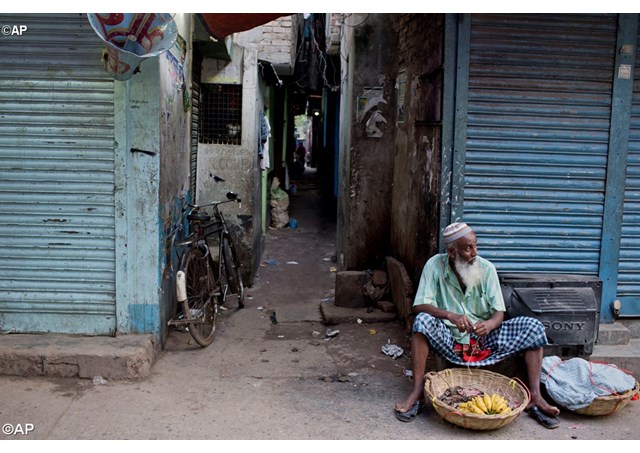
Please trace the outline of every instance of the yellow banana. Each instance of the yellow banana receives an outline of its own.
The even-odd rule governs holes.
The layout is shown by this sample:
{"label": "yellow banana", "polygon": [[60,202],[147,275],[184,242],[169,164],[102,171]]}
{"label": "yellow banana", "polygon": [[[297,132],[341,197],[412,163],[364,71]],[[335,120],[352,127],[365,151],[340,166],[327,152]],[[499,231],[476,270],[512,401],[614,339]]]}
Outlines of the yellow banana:
{"label": "yellow banana", "polygon": [[470,400],[458,404],[457,409],[463,412],[472,414],[485,415],[510,414],[512,410],[509,405],[508,400],[499,394],[495,393],[490,395],[486,394],[477,396]]}
{"label": "yellow banana", "polygon": [[475,406],[470,409],[474,412],[473,413],[480,415],[487,415],[477,406]]}
{"label": "yellow banana", "polygon": [[488,410],[486,406],[482,397],[478,396],[474,398],[473,401],[478,408],[484,413],[487,414],[488,412]]}
{"label": "yellow banana", "polygon": [[505,412],[508,407],[504,402],[500,401],[497,405],[493,406],[493,410],[495,414],[500,414],[505,413]]}
{"label": "yellow banana", "polygon": [[473,413],[481,415],[485,415],[485,412],[476,404],[472,404],[468,406],[471,413]]}
{"label": "yellow banana", "polygon": [[508,414],[512,412],[512,410],[508,404],[508,400],[496,393],[491,395],[485,394],[484,395],[475,397],[468,401],[458,404],[458,410],[468,413],[483,415],[487,415]]}
{"label": "yellow banana", "polygon": [[500,397],[497,393],[493,393],[491,396],[492,409],[496,410],[495,409],[498,405],[500,401]]}
{"label": "yellow banana", "polygon": [[486,393],[484,393],[483,397],[483,401],[487,409],[486,413],[489,414],[493,413],[492,412],[492,401],[491,396],[490,396]]}
{"label": "yellow banana", "polygon": [[465,403],[465,405],[460,407],[464,412],[469,413],[478,413],[476,412],[480,410],[472,403],[471,402]]}

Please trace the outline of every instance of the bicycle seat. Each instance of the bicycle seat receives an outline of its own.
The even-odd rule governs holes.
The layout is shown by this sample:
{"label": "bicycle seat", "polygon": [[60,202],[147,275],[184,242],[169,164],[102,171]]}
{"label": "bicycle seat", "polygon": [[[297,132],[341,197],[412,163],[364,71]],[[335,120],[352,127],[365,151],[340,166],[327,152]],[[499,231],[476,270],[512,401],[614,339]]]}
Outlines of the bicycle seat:
{"label": "bicycle seat", "polygon": [[191,214],[190,213],[187,217],[188,221],[205,222],[209,222],[207,221],[211,220],[211,216],[208,214],[204,212],[196,212]]}

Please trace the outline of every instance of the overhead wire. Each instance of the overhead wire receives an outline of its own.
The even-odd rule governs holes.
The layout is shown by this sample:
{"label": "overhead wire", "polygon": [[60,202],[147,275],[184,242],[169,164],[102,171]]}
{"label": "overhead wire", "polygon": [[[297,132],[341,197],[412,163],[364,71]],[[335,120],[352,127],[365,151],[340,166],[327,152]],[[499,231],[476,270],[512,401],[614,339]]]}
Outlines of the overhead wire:
{"label": "overhead wire", "polygon": [[[329,68],[333,69],[334,80],[335,78],[335,71],[339,69],[335,66],[332,58],[327,59],[325,53],[321,48],[316,36],[312,20],[310,26],[311,31],[309,41],[312,45],[315,52],[310,52],[309,58],[317,58],[320,74],[325,87],[329,88],[332,91],[340,91],[341,87],[346,81],[349,72],[345,71],[345,75],[338,85],[330,83],[327,73]],[[361,26],[369,20],[371,14],[367,13],[365,17],[358,24],[351,24],[347,22],[350,17],[354,17],[354,13],[344,14],[341,19],[340,24],[339,38],[341,43],[344,36],[344,27],[355,28]],[[309,88],[308,80],[311,74],[310,68],[310,64],[304,66],[304,71],[300,73],[293,83],[300,88]],[[298,59],[304,51],[305,43],[304,30],[300,40],[300,45],[297,46],[294,62],[298,63]],[[348,61],[340,45],[338,51],[342,61]],[[331,24],[325,24],[325,35],[331,31]]]}

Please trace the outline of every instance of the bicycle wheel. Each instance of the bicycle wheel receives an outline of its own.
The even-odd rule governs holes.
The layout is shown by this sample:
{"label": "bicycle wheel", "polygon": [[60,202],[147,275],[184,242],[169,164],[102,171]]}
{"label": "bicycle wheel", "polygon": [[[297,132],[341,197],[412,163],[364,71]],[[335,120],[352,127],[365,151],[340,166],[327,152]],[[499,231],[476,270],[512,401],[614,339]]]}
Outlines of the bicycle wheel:
{"label": "bicycle wheel", "polygon": [[236,254],[229,237],[225,236],[223,237],[222,250],[223,266],[226,276],[229,291],[237,296],[239,309],[244,307],[244,288]]}
{"label": "bicycle wheel", "polygon": [[215,280],[213,269],[205,250],[198,248],[192,248],[186,254],[181,268],[185,274],[186,292],[187,297],[183,304],[183,311],[185,319],[194,321],[187,324],[190,334],[197,343],[204,347],[209,345],[213,342],[216,331],[219,304],[217,296],[214,291],[214,284]]}

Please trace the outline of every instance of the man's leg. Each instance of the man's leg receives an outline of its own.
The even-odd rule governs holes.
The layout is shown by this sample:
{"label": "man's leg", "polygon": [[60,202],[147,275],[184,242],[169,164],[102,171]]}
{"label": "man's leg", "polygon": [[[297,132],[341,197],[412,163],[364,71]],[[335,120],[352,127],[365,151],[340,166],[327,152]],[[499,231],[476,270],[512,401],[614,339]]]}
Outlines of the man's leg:
{"label": "man's leg", "polygon": [[409,410],[416,400],[422,400],[424,388],[427,358],[429,353],[428,340],[422,333],[414,332],[412,336],[411,344],[412,369],[414,386],[411,392],[405,401],[401,403],[397,403],[395,406],[396,411],[401,412],[405,412]]}
{"label": "man's leg", "polygon": [[549,404],[542,398],[540,386],[541,366],[543,355],[543,347],[531,350],[524,351],[524,357],[527,368],[527,372],[529,385],[529,389],[531,393],[531,400],[528,407],[536,406],[541,410],[551,416],[557,416],[560,412],[558,408]]}

